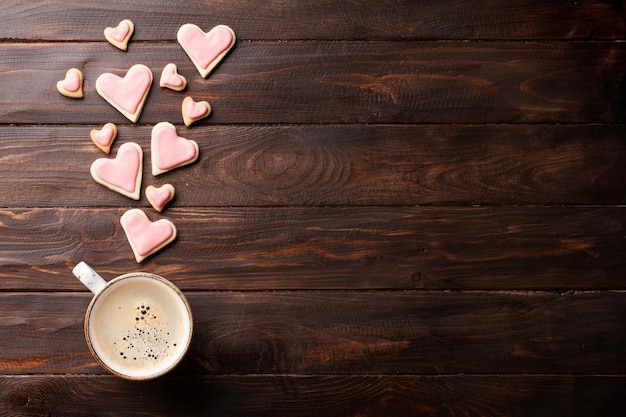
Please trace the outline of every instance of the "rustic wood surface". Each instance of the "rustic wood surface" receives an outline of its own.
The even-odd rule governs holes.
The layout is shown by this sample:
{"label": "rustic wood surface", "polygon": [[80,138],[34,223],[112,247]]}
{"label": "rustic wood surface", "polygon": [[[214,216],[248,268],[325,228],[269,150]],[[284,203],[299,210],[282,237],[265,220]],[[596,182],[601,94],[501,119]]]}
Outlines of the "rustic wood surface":
{"label": "rustic wood surface", "polygon": [[[621,1],[506,0],[430,2],[424,1],[212,1],[0,1],[0,365],[0,416],[623,416],[626,411],[626,13]],[[71,268],[84,259],[106,278],[141,269],[168,277],[187,294],[194,314],[194,338],[188,355],[173,372],[154,381],[135,383],[108,374],[90,355],[83,333],[84,314],[91,295],[71,274]],[[150,162],[150,130],[160,120],[175,123],[181,135],[198,142],[201,156],[196,163],[155,178],[144,166],[144,186],[171,182],[177,189],[176,199],[161,215],[151,209],[145,196],[134,202],[95,183],[88,173],[92,161],[105,155],[89,141],[89,130],[114,121],[119,129],[112,156],[123,142],[138,142]],[[96,94],[95,79],[103,72],[123,73],[138,62],[151,67],[156,79],[167,62],[175,62],[190,82],[185,93],[162,90],[155,81],[138,124],[130,123]],[[206,30],[226,23],[238,33],[236,46],[211,76],[203,80],[174,38],[183,23],[194,23]],[[168,218],[178,226],[179,237],[172,245],[137,265],[118,221],[122,213],[133,206],[144,209],[151,219]],[[213,115],[190,128],[184,127],[179,106],[185,94],[211,102]],[[127,17],[137,28],[125,53],[107,44],[101,31]],[[85,99],[63,98],[54,86],[71,66],[85,73]]]}

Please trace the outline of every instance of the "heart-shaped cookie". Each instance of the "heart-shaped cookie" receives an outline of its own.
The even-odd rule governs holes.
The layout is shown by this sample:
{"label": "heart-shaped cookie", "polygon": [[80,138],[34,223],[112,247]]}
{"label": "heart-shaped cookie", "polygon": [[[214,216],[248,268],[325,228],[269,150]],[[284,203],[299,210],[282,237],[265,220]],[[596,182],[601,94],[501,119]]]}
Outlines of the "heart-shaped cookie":
{"label": "heart-shaped cookie", "polygon": [[131,20],[125,19],[120,22],[115,28],[111,27],[107,27],[104,31],[104,35],[107,41],[119,49],[125,51],[127,50],[128,42],[134,31],[134,25]]}
{"label": "heart-shaped cookie", "polygon": [[84,98],[83,88],[83,84],[84,78],[82,71],[76,68],[70,68],[66,73],[65,78],[62,80],[57,82],[56,86],[58,91],[63,95],[70,98]]}
{"label": "heart-shaped cookie", "polygon": [[131,142],[122,144],[115,158],[100,158],[93,162],[91,166],[90,172],[94,180],[100,184],[112,190],[135,200],[139,200],[142,177],[143,159],[143,153],[141,148],[138,144]]}
{"label": "heart-shaped cookie", "polygon": [[211,108],[210,104],[206,101],[202,101],[198,102],[194,101],[191,97],[187,96],[182,103],[182,113],[184,124],[188,127],[192,125],[195,122],[209,116],[211,112]]}
{"label": "heart-shaped cookie", "polygon": [[147,257],[158,251],[176,239],[177,234],[177,230],[175,226],[171,221],[164,219],[152,222],[141,209],[130,209],[122,215],[120,221],[123,229],[129,242],[137,263],[141,262]]}
{"label": "heart-shaped cookie", "polygon": [[111,73],[105,73],[100,75],[96,81],[96,89],[100,96],[104,99],[132,122],[136,123],[139,118],[150,90],[153,79],[151,70],[143,64],[136,64],[131,67],[123,78]]}
{"label": "heart-shaped cookie", "polygon": [[94,144],[100,149],[107,154],[109,154],[111,146],[117,134],[117,128],[115,124],[111,123],[107,123],[100,129],[92,129],[90,132],[90,137]]}
{"label": "heart-shaped cookie", "polygon": [[199,149],[198,144],[194,141],[178,136],[175,126],[168,122],[159,122],[152,128],[151,140],[152,174],[156,176],[168,171],[194,162],[199,157]]}
{"label": "heart-shaped cookie", "polygon": [[165,184],[160,187],[155,187],[151,185],[147,186],[145,193],[148,200],[151,205],[156,211],[161,212],[168,203],[174,198],[175,194],[175,188],[170,184]]}
{"label": "heart-shaped cookie", "polygon": [[202,77],[206,78],[221,61],[234,45],[236,40],[235,32],[229,27],[225,25],[218,25],[206,33],[196,25],[192,24],[184,24],[179,29],[177,33],[177,40],[190,58]]}
{"label": "heart-shaped cookie", "polygon": [[168,88],[175,91],[181,91],[185,89],[187,84],[186,78],[177,72],[177,66],[172,63],[168,63],[164,68],[161,74],[159,86],[164,88]]}

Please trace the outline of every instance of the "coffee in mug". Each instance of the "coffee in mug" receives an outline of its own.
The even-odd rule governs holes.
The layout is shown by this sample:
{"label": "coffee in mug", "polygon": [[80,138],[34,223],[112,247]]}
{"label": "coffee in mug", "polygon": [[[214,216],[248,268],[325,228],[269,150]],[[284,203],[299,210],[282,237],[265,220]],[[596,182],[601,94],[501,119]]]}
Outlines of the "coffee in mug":
{"label": "coffee in mug", "polygon": [[95,294],[90,303],[85,318],[85,334],[89,348],[98,362],[112,373],[128,379],[151,379],[164,374],[176,366],[184,356],[190,344],[192,332],[192,317],[189,305],[181,291],[169,281],[157,275],[142,272],[125,274],[106,282],[85,263],[81,261],[72,272]]}

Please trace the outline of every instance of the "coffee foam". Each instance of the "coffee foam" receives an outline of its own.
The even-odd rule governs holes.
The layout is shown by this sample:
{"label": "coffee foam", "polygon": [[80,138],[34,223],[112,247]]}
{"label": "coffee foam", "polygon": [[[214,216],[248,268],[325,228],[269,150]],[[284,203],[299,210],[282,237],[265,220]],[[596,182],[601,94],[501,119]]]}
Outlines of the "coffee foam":
{"label": "coffee foam", "polygon": [[175,365],[184,354],[191,336],[192,325],[187,304],[180,296],[178,292],[162,281],[145,276],[133,275],[116,279],[95,298],[90,310],[90,320],[88,328],[88,335],[92,349],[101,362],[115,372],[133,378],[148,378],[164,372]]}

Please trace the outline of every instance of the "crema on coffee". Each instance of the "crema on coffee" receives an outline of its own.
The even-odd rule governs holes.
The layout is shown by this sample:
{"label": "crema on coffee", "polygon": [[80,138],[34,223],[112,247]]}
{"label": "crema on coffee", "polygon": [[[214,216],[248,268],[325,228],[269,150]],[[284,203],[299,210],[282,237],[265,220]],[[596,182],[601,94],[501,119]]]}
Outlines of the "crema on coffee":
{"label": "crema on coffee", "polygon": [[119,277],[95,297],[88,312],[89,320],[86,321],[86,333],[92,350],[100,362],[114,372],[132,378],[148,378],[162,374],[174,366],[184,354],[191,336],[192,323],[189,308],[182,294],[160,277],[136,274]]}

